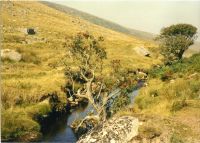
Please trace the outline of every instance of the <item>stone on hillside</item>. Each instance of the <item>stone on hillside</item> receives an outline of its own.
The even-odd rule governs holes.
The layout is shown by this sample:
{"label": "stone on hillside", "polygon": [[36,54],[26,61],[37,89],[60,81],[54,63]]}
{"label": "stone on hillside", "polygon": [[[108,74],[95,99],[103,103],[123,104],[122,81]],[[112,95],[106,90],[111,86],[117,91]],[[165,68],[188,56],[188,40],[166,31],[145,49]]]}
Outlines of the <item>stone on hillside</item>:
{"label": "stone on hillside", "polygon": [[27,34],[30,35],[35,35],[36,33],[35,29],[33,28],[27,28]]}
{"label": "stone on hillside", "polygon": [[133,49],[137,52],[136,53],[142,56],[146,56],[149,57],[150,55],[149,49],[148,51],[146,48],[142,47],[136,47]]}
{"label": "stone on hillside", "polygon": [[1,52],[1,58],[3,59],[7,59],[18,62],[19,61],[21,60],[22,56],[21,54],[14,50],[8,49],[2,49]]}
{"label": "stone on hillside", "polygon": [[113,118],[109,120],[105,123],[94,128],[86,134],[81,137],[78,141],[77,143],[94,143],[92,142],[99,143],[111,143],[109,142],[116,143],[124,143],[128,142],[134,137],[138,135],[138,132],[139,122],[137,118],[130,116],[122,116],[124,117]]}

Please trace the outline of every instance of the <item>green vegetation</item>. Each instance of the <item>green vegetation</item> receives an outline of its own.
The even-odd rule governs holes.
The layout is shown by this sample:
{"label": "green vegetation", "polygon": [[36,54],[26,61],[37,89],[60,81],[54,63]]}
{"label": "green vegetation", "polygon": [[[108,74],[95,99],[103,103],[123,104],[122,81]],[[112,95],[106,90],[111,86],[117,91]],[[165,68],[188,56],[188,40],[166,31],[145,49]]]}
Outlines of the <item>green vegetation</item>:
{"label": "green vegetation", "polygon": [[187,24],[176,24],[178,25],[173,25],[162,29],[158,38],[157,38],[160,42],[161,53],[164,55],[166,64],[170,64],[174,61],[182,59],[182,57],[185,51],[193,44],[196,37],[195,36],[196,32],[197,34],[197,28],[191,25]]}
{"label": "green vegetation", "polygon": [[[188,59],[183,59],[183,60],[173,64],[173,65],[168,66],[164,66],[160,68],[156,69],[150,70],[150,77],[156,79],[151,79],[149,82],[150,86],[147,87],[141,90],[140,94],[136,99],[136,103],[140,109],[149,109],[150,111],[151,106],[163,106],[167,108],[168,110],[175,111],[182,109],[183,107],[190,106],[188,105],[187,104],[187,100],[197,100],[198,102],[199,94],[199,90],[200,84],[199,80],[200,64],[200,54],[197,54]],[[164,103],[160,103],[160,101],[166,102]],[[167,109],[163,109],[164,112]]]}
{"label": "green vegetation", "polygon": [[[2,122],[1,120],[2,126],[2,133],[1,137],[4,139],[9,140],[19,140],[23,141],[27,140],[27,141],[33,137],[32,139],[33,141],[41,136],[40,131],[40,125],[36,122],[39,118],[41,118],[45,116],[50,112],[51,112],[51,109],[49,105],[47,100],[37,104],[33,105],[23,108],[18,107],[9,109],[5,111],[2,112]],[[34,118],[36,121],[33,120]]]}
{"label": "green vegetation", "polygon": [[[104,120],[106,116],[105,108],[104,106],[106,105],[108,98],[108,93],[106,93],[106,88],[107,88],[104,82],[103,81],[103,77],[102,72],[104,68],[103,65],[104,60],[107,58],[105,50],[99,42],[103,41],[103,37],[99,37],[97,38],[87,32],[84,33],[79,33],[73,40],[68,49],[69,49],[69,57],[72,59],[72,63],[68,65],[66,63],[66,70],[65,74],[67,79],[69,79],[69,80],[68,84],[70,88],[67,88],[68,97],[72,98],[73,102],[75,102],[75,100],[80,100],[83,98],[87,99],[88,101],[93,107],[97,113],[98,114],[94,116],[98,116],[99,120]],[[80,87],[76,90],[74,85],[78,82]],[[102,80],[99,79],[102,78]]]}
{"label": "green vegetation", "polygon": [[127,94],[121,94],[123,95],[118,95],[120,96],[116,97],[112,104],[112,106],[110,110],[110,111],[112,114],[113,115],[119,111],[122,110],[127,107],[127,105],[131,104],[130,103],[130,99]]}
{"label": "green vegetation", "polygon": [[200,72],[200,55],[198,54],[196,54],[191,57],[187,59],[183,59],[176,62],[171,65],[165,65],[161,67],[151,69],[149,72],[150,77],[155,78],[166,79],[170,80],[171,79],[180,77],[181,78],[185,76],[188,76],[192,74],[196,74]]}
{"label": "green vegetation", "polygon": [[[196,130],[196,125],[200,116],[200,106],[198,106],[200,102],[199,98],[200,92],[200,54],[197,54],[187,59],[183,59],[174,63],[171,65],[163,65],[162,67],[151,69],[149,72],[150,78],[148,82],[148,87],[143,87],[140,91],[139,96],[136,97],[135,101],[134,112],[146,115],[152,115],[166,119],[169,118],[173,119],[169,121],[170,125],[169,128],[174,128],[175,133],[170,135],[171,137],[170,141],[173,143],[176,142],[182,142],[187,140],[187,137],[192,137],[197,140],[200,138],[198,130]],[[159,126],[166,126],[164,123]],[[185,127],[180,127],[177,125],[182,125]],[[165,132],[169,129],[165,129],[164,133]]]}

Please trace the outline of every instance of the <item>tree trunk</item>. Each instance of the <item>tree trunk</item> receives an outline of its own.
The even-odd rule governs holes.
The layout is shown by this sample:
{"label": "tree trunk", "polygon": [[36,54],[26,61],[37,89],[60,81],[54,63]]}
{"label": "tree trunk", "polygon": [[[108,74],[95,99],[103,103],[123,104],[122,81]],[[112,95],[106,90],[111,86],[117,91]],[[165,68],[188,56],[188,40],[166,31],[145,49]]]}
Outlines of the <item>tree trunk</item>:
{"label": "tree trunk", "polygon": [[180,52],[178,54],[178,58],[179,60],[182,59],[183,53],[184,55],[185,50],[180,50]]}

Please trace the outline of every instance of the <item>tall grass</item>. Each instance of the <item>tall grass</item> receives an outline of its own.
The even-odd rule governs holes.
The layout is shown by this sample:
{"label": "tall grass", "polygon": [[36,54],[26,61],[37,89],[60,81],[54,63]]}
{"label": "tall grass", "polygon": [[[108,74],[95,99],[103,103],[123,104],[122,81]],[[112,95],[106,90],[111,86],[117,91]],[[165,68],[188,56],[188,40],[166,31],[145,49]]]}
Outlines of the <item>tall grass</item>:
{"label": "tall grass", "polygon": [[[108,54],[108,59],[105,63],[109,70],[109,62],[114,59],[120,59],[125,67],[136,68],[143,67],[148,68],[153,64],[159,63],[160,59],[153,58],[151,59],[137,55],[133,49],[136,46],[144,45],[152,48],[153,43],[140,40],[90,23],[80,19],[80,24],[75,24],[71,21],[78,20],[71,16],[47,7],[37,2],[14,2],[12,9],[7,6],[5,1],[1,6],[5,9],[2,13],[2,19],[4,24],[3,29],[4,39],[2,42],[3,49],[12,49],[17,51],[22,54],[22,59],[20,62],[4,61],[1,72],[2,81],[1,85],[2,89],[2,95],[3,117],[4,117],[2,126],[3,138],[9,138],[18,137],[21,135],[25,135],[26,133],[39,130],[38,124],[33,119],[37,113],[50,111],[46,108],[42,108],[44,111],[37,110],[40,108],[39,104],[45,96],[56,92],[59,98],[62,103],[54,105],[59,109],[66,105],[66,99],[65,94],[61,91],[61,87],[65,84],[63,60],[64,58],[68,61],[66,58],[67,49],[63,48],[63,43],[70,40],[74,35],[81,31],[88,31],[97,36],[102,36],[106,39],[103,44]],[[21,30],[29,27],[32,27],[36,29],[36,35],[26,35]],[[21,116],[17,116],[18,113]],[[21,129],[23,133],[19,131]],[[12,15],[13,12],[15,16]]]}
{"label": "tall grass", "polygon": [[38,137],[41,136],[40,133],[40,125],[36,122],[38,118],[48,114],[51,111],[50,106],[48,103],[49,102],[44,101],[44,102],[30,106],[26,108],[12,108],[5,110],[2,111],[2,119],[1,124],[2,122],[2,129],[1,127],[2,134],[1,136],[4,141],[4,139],[9,140],[23,140],[25,139],[20,137],[25,136],[33,136],[33,135]]}
{"label": "tall grass", "polygon": [[[135,101],[138,107],[142,110],[154,111],[152,109],[152,108],[157,110],[161,112],[161,111],[166,112],[175,112],[182,109],[183,108],[188,106],[187,102],[195,100],[198,101],[200,93],[200,59],[200,54],[197,54],[188,59],[185,59],[168,67],[164,67],[159,69],[153,70],[151,70],[150,75],[156,79],[152,80],[152,78],[149,82],[149,86],[142,89],[141,90],[139,96],[137,96]],[[168,80],[163,82],[162,74],[166,72],[167,71],[173,71],[171,72],[171,76],[172,77],[168,76]],[[172,79],[170,78],[174,79],[172,81],[168,81]],[[179,76],[183,74],[185,75],[183,76]]]}

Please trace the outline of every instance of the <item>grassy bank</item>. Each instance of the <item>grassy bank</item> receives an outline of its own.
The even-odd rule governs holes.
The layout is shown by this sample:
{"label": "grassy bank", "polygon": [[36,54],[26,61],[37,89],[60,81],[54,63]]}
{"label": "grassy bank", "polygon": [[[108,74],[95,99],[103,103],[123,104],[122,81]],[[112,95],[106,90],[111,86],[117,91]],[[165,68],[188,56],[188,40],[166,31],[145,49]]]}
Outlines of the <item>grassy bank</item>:
{"label": "grassy bank", "polygon": [[189,58],[184,59],[170,66],[163,66],[158,68],[154,68],[149,71],[149,75],[148,86],[144,87],[139,91],[139,95],[136,97],[133,109],[129,109],[122,111],[117,114],[120,116],[126,114],[137,116],[144,124],[140,127],[138,139],[142,139],[146,138],[148,140],[155,141],[159,139],[163,139],[164,141],[173,143],[180,142],[198,142],[200,139],[199,121],[200,115],[200,54],[196,54]]}

